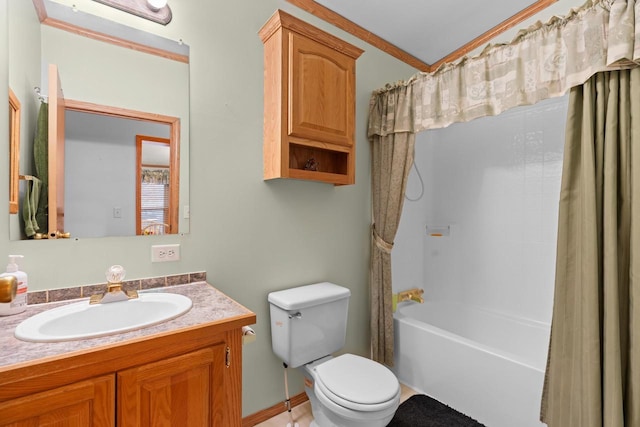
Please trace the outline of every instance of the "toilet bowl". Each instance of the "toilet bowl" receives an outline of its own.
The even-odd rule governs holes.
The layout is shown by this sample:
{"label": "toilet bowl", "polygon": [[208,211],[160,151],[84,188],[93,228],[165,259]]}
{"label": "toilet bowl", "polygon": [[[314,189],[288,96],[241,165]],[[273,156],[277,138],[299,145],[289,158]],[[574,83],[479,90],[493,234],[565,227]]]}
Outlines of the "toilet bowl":
{"label": "toilet bowl", "polygon": [[305,389],[311,403],[314,417],[313,427],[384,427],[391,421],[399,405],[400,397],[400,387],[397,379],[393,373],[381,364],[362,357],[350,354],[346,354],[336,357],[327,357],[303,366]]}

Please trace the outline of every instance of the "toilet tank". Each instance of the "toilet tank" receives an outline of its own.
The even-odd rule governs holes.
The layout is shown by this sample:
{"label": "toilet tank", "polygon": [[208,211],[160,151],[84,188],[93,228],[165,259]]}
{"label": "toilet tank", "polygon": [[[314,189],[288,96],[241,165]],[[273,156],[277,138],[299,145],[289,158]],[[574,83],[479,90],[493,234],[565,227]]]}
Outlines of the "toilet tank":
{"label": "toilet tank", "polygon": [[325,282],[302,286],[270,293],[267,298],[270,306],[272,345],[274,353],[278,356],[290,367],[297,367],[331,354],[344,346],[345,340],[350,290],[344,287],[332,283]]}

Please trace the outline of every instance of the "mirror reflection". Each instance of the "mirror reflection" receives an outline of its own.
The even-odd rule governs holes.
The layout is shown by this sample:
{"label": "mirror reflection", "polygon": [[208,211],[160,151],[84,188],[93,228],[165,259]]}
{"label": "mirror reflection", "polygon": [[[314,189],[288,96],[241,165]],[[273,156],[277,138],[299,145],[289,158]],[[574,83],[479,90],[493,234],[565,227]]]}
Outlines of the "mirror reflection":
{"label": "mirror reflection", "polygon": [[[64,211],[65,230],[73,236],[98,237],[109,235],[126,235],[171,234],[171,226],[176,227],[175,220],[170,214],[176,201],[170,205],[171,196],[178,189],[171,178],[178,170],[171,156],[171,125],[122,117],[113,117],[78,111],[68,111],[66,116],[65,141],[66,150],[64,186],[65,190]],[[153,230],[149,226],[154,222],[167,225]],[[160,150],[150,146],[155,141],[162,141]]]}
{"label": "mirror reflection", "polygon": [[[188,185],[189,56],[171,59],[86,37],[41,23],[33,4],[42,3],[49,14],[69,8],[46,0],[9,0],[9,87],[22,104],[21,135],[18,172],[29,179],[19,180],[19,213],[10,216],[10,236],[12,240],[38,237],[36,233],[30,235],[30,210],[34,209],[34,191],[46,189],[46,196],[39,197],[37,210],[45,210],[47,219],[34,215],[40,232],[44,229],[49,237],[64,237],[67,233],[73,238],[188,233]],[[46,172],[36,167],[42,160],[37,141],[44,136],[47,147]],[[46,105],[47,118],[41,117],[42,105]],[[33,90],[41,87],[40,96]],[[74,19],[83,14],[73,13]]]}
{"label": "mirror reflection", "polygon": [[150,235],[170,233],[175,224],[171,217],[172,206],[175,202],[171,191],[175,188],[174,182],[176,177],[172,177],[171,139],[167,138],[162,138],[145,135],[136,135],[137,164],[136,177],[137,181],[136,210],[136,229],[138,234]]}

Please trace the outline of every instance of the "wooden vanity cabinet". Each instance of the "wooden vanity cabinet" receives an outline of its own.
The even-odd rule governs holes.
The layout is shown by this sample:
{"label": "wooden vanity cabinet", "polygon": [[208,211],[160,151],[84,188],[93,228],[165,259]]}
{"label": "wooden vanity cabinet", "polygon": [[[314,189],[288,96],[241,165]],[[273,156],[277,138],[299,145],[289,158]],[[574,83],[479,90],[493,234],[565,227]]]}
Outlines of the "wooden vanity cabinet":
{"label": "wooden vanity cabinet", "polygon": [[169,359],[132,368],[118,373],[118,406],[118,426],[144,427],[165,426],[197,427],[204,426],[226,426],[232,414],[227,414],[227,398],[223,375],[226,368],[226,346],[222,343],[215,346]]}
{"label": "wooden vanity cabinet", "polygon": [[256,322],[252,314],[226,323],[218,323],[120,344],[104,346],[64,357],[46,360],[40,363],[26,364],[0,373],[0,426],[22,427],[33,426],[79,427],[149,427],[156,426],[201,427],[209,426],[240,427],[242,423],[241,403],[242,375],[242,326]]}
{"label": "wooden vanity cabinet", "polygon": [[97,378],[81,381],[65,386],[0,403],[0,426],[25,427],[35,426],[44,427],[83,427],[87,426],[100,427],[115,427],[115,379],[113,375],[108,375]]}
{"label": "wooden vanity cabinet", "polygon": [[278,10],[262,28],[259,33],[264,45],[264,179],[291,178],[320,181],[339,185],[354,184],[355,177],[355,62],[363,51],[282,11]]}

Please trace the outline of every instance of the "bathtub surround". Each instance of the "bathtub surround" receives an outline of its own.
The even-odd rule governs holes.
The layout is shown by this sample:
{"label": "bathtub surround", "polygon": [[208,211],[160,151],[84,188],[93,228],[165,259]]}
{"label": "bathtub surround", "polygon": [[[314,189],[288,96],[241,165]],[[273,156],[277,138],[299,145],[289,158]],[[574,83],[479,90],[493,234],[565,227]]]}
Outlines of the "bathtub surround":
{"label": "bathtub surround", "polygon": [[640,294],[640,168],[640,68],[596,74],[582,86],[571,89],[559,216],[556,285],[547,376],[545,382],[541,419],[551,427],[611,427],[640,425],[640,306],[636,303]]}
{"label": "bathtub surround", "polygon": [[[533,106],[519,107],[494,117],[488,117],[418,134],[416,146],[416,163],[422,172],[425,189],[423,198],[415,202],[406,202],[394,249],[393,268],[394,291],[400,291],[413,287],[424,288],[424,301],[454,301],[549,324],[551,319],[555,262],[557,220],[567,106],[567,97],[545,100]],[[428,234],[427,224],[450,224],[450,236],[433,237]],[[421,186],[416,173],[411,172],[407,194],[417,194]]]}
{"label": "bathtub surround", "polygon": [[[401,321],[397,334],[395,371],[402,382],[492,427],[542,427],[538,422],[552,307],[558,206],[567,105],[567,97],[545,100],[532,106],[518,107],[502,114],[417,134],[416,161],[424,180],[424,196],[415,202],[406,202],[396,239],[393,257],[393,281],[396,292],[413,287],[423,287],[425,304],[399,303],[399,313],[416,310],[410,325]],[[412,199],[420,193],[421,185],[416,173],[411,171],[407,193]],[[431,224],[451,226],[449,236],[432,237],[426,227]],[[426,325],[426,336],[411,329],[417,321]],[[435,315],[421,322],[418,313]],[[495,406],[496,401],[509,402]]]}

